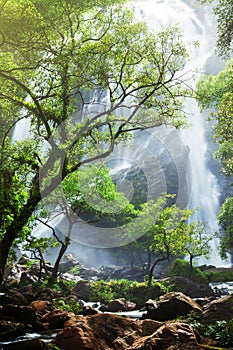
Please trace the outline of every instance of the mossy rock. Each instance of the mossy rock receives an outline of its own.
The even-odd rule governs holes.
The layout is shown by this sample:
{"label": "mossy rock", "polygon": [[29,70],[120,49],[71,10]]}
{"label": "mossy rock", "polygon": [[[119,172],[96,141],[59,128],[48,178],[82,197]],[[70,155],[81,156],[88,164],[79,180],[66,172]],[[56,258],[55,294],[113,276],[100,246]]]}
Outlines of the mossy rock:
{"label": "mossy rock", "polygon": [[191,280],[196,283],[203,284],[208,284],[209,282],[208,278],[207,277],[199,268],[195,267],[192,268],[192,272],[190,274],[190,267],[189,262],[181,259],[178,259],[174,260],[169,269],[168,274],[169,277],[180,276],[184,277]]}

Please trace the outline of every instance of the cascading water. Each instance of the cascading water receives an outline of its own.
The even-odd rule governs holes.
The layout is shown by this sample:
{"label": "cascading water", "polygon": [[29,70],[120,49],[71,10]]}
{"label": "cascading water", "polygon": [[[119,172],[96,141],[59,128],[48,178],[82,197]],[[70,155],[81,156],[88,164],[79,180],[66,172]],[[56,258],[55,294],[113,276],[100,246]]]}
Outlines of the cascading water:
{"label": "cascading water", "polygon": [[[192,54],[190,62],[186,65],[185,70],[190,71],[195,69],[202,70],[207,58],[213,54],[215,42],[215,36],[213,30],[213,23],[210,22],[208,11],[198,12],[197,1],[192,1],[191,7],[181,0],[167,0],[159,1],[150,0],[146,1],[137,1],[136,10],[148,23],[152,28],[156,28],[161,25],[172,25],[178,23],[184,31],[184,39],[188,42],[197,40],[199,44]],[[200,113],[196,102],[190,99],[187,103],[186,110],[191,124],[191,128],[181,132],[181,138],[190,150],[189,158],[191,163],[192,188],[191,197],[189,205],[190,208],[200,208],[193,216],[193,221],[198,221],[207,222],[210,227],[212,233],[218,230],[216,215],[219,208],[219,200],[220,192],[217,179],[208,168],[206,162],[207,141],[205,137],[204,118]],[[208,260],[204,259],[199,259],[198,264],[206,263],[218,266],[230,266],[230,259],[226,260],[222,260],[217,252],[219,240],[215,238],[211,244],[210,255]]]}

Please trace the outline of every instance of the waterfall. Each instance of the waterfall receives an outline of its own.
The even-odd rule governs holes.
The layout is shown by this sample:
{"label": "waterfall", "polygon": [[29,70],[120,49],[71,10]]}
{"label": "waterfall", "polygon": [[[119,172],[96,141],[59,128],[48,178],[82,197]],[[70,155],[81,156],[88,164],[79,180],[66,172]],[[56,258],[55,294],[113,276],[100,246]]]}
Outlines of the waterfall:
{"label": "waterfall", "polygon": [[[200,43],[192,53],[190,62],[186,65],[185,70],[189,71],[197,69],[201,72],[208,58],[213,55],[215,44],[215,37],[214,24],[210,22],[210,14],[202,8],[202,13],[197,6],[197,1],[192,1],[190,6],[181,0],[149,0],[143,1],[136,2],[136,10],[139,15],[145,19],[152,28],[156,28],[160,25],[172,25],[178,23],[184,31],[184,39],[188,42],[196,40]],[[184,144],[190,149],[189,156],[191,165],[192,187],[191,196],[189,204],[190,209],[199,208],[192,218],[193,221],[199,221],[207,222],[210,227],[210,232],[216,232],[218,228],[216,216],[219,206],[220,191],[217,179],[213,173],[207,168],[206,154],[208,146],[205,133],[205,125],[204,118],[201,114],[197,105],[196,101],[190,99],[186,104],[186,109],[191,128],[185,130],[181,132],[181,137]],[[227,267],[231,266],[230,259],[227,261],[221,259],[217,252],[219,240],[214,238],[211,244],[209,258],[207,259],[202,258],[198,260],[198,264],[212,264],[216,266],[223,266]]]}
{"label": "waterfall", "polygon": [[[147,199],[155,198],[163,192],[177,193],[176,203],[183,208],[187,205],[191,208],[201,208],[195,214],[194,221],[200,220],[209,223],[213,231],[217,230],[216,214],[219,207],[219,197],[220,191],[217,179],[208,168],[206,160],[207,142],[204,127],[204,118],[200,113],[196,101],[188,100],[186,108],[192,128],[180,132],[162,127],[136,134],[131,146],[127,147],[117,146],[114,152],[107,161],[114,176],[123,170],[140,168],[147,181]],[[181,0],[140,0],[132,2],[137,16],[145,20],[151,29],[157,29],[162,25],[173,25],[178,23],[184,31],[184,39],[187,43],[198,41],[201,45],[193,47],[190,61],[186,65],[185,70],[190,71],[197,69],[202,70],[205,63],[215,49],[215,29],[210,20],[210,16],[203,6],[198,9],[196,0],[190,0],[186,3]],[[84,245],[96,247],[112,247],[117,246],[111,239],[107,241],[104,232],[104,228],[92,226],[93,231],[87,232],[87,223],[81,223],[76,227],[73,240]],[[216,253],[219,242],[215,239],[211,248],[210,260],[202,260],[198,262],[222,266],[230,266],[230,262],[221,260]],[[125,175],[117,183],[117,188],[125,192],[129,200],[133,200],[135,188]],[[14,140],[22,140],[28,132],[29,121],[25,119],[15,127]],[[51,221],[61,232],[66,229],[67,223],[64,219],[59,217]],[[39,227],[38,234],[44,235],[45,231],[43,227]],[[97,245],[96,237],[100,237]],[[91,109],[91,104],[85,108]],[[152,171],[156,168],[156,174]],[[172,178],[172,184],[168,180]]]}

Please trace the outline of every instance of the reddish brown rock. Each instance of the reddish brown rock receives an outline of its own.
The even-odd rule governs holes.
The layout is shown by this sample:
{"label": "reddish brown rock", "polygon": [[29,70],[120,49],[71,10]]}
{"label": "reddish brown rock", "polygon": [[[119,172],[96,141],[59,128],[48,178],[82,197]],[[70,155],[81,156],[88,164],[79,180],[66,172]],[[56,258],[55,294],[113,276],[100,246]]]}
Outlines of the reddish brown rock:
{"label": "reddish brown rock", "polygon": [[203,309],[202,320],[206,323],[213,324],[218,320],[223,320],[228,321],[232,319],[233,319],[233,295],[228,295],[230,296],[223,297],[216,300],[212,301],[203,307]]}
{"label": "reddish brown rock", "polygon": [[141,337],[134,342],[127,350],[149,350],[153,349],[160,350],[180,350],[197,349],[199,350],[204,349],[198,343],[198,341],[193,329],[188,323],[184,322],[175,321],[173,322],[167,322],[162,326],[154,333],[150,336]]}
{"label": "reddish brown rock", "polygon": [[149,319],[144,319],[146,320],[140,321],[140,322],[142,326],[142,335],[145,336],[153,334],[158,329],[164,324],[161,322]]}
{"label": "reddish brown rock", "polygon": [[52,342],[52,345],[55,345],[61,348],[61,350],[104,350],[110,349],[121,350],[128,348],[141,334],[141,326],[139,322],[125,318],[110,314],[97,314],[97,315],[82,317],[84,316],[78,316],[74,317],[65,323],[64,327]]}
{"label": "reddish brown rock", "polygon": [[50,301],[42,300],[35,300],[37,301],[33,301],[30,305],[35,311],[41,313],[41,314],[45,314],[50,311],[51,311],[55,308]]}
{"label": "reddish brown rock", "polygon": [[159,321],[165,321],[174,319],[180,316],[185,316],[192,311],[195,311],[201,313],[202,311],[202,307],[189,297],[181,293],[172,292],[164,295],[157,301],[149,304],[146,304],[147,308],[147,313],[143,315],[143,319],[151,319]]}

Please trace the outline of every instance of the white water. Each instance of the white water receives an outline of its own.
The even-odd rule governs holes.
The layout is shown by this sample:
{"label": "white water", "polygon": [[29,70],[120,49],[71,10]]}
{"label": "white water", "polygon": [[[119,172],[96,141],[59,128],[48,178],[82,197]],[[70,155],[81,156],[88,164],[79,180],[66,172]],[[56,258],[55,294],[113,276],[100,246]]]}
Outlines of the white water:
{"label": "white water", "polygon": [[[160,25],[172,25],[178,23],[184,32],[184,39],[188,42],[197,40],[200,45],[192,52],[190,61],[184,70],[191,71],[197,69],[201,72],[207,59],[214,52],[215,36],[212,28],[214,25],[210,20],[210,13],[202,5],[202,15],[198,14],[197,1],[193,1],[193,9],[187,5],[181,0],[164,0],[162,1],[148,0],[137,2],[137,11],[148,23],[152,28],[156,28]],[[181,132],[181,136],[183,141],[188,147],[190,151],[190,159],[192,171],[192,189],[189,207],[193,209],[198,207],[199,209],[192,218],[193,221],[199,221],[207,222],[210,227],[212,233],[218,230],[216,215],[219,208],[219,199],[220,191],[216,177],[211,172],[207,167],[206,162],[207,141],[205,137],[205,133],[203,119],[196,102],[192,100],[187,102],[186,110],[189,116],[189,120],[192,125],[190,129]],[[227,267],[231,266],[230,257],[227,261],[221,259],[217,252],[219,243],[219,240],[215,238],[211,243],[209,259],[198,259],[199,265],[204,263]]]}

